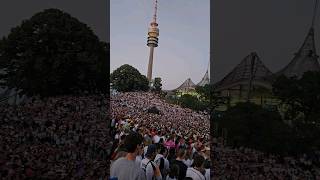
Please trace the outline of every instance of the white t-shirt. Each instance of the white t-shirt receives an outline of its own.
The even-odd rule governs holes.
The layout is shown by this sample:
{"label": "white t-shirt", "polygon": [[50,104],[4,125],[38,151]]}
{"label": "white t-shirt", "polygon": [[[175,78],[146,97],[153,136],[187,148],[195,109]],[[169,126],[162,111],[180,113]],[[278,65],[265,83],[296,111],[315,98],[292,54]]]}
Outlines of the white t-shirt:
{"label": "white t-shirt", "polygon": [[[145,171],[146,175],[146,179],[148,180],[152,180],[154,176],[154,172],[152,164],[156,167],[157,166],[156,163],[152,162],[152,161],[149,163],[147,162],[151,161],[147,158],[144,158],[141,162],[141,166],[140,166],[143,171]],[[161,180],[162,178],[161,173],[159,177],[158,175],[156,178],[156,180]]]}
{"label": "white t-shirt", "polygon": [[206,180],[204,176],[197,170],[193,168],[188,168],[186,173],[186,177],[190,177],[191,178],[194,180]]}
{"label": "white t-shirt", "polygon": [[206,180],[209,180],[210,178],[210,169],[204,169],[206,170],[205,175]]}
{"label": "white t-shirt", "polygon": [[169,161],[161,154],[157,154],[154,160],[154,161],[160,168],[160,161],[161,163],[160,158],[163,158],[164,160],[164,168],[165,172],[168,172],[169,170]]}
{"label": "white t-shirt", "polygon": [[111,127],[115,127],[115,119],[112,119],[111,126]]}
{"label": "white t-shirt", "polygon": [[141,164],[142,158],[139,154],[137,157],[136,155],[136,160],[135,161],[138,167],[139,166],[140,168]]}
{"label": "white t-shirt", "polygon": [[161,138],[157,135],[156,134],[153,138],[153,142],[155,143],[159,143],[160,139]]}
{"label": "white t-shirt", "polygon": [[193,162],[193,160],[189,159],[185,160],[183,160],[183,162],[186,166],[191,167],[191,166]]}

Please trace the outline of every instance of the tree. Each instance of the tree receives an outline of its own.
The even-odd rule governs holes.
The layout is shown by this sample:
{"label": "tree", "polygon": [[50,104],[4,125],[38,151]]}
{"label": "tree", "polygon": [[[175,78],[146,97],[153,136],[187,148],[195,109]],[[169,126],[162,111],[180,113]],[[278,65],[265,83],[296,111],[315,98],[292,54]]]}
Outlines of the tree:
{"label": "tree", "polygon": [[201,101],[200,102],[196,96],[193,96],[189,94],[185,94],[183,95],[179,98],[179,102],[182,107],[185,108],[189,108],[197,111],[201,111],[205,110],[205,106]]}
{"label": "tree", "polygon": [[162,85],[161,81],[162,81],[160,77],[156,77],[154,80],[154,86],[153,84],[154,88],[154,91],[158,93],[160,93],[162,89]]}
{"label": "tree", "polygon": [[320,123],[320,103],[319,105],[320,97],[320,72],[307,72],[299,79],[296,77],[288,78],[284,76],[280,76],[273,84],[273,92],[277,98],[281,99],[281,104],[285,106],[285,111],[286,119],[293,120],[293,121],[300,120],[304,121],[306,123]]}
{"label": "tree", "polygon": [[114,88],[118,91],[122,92],[137,91],[147,91],[149,88],[149,82],[147,78],[143,75],[135,68],[127,64],[125,64],[113,71],[113,72],[110,77],[110,81],[112,84],[113,88]]}
{"label": "tree", "polygon": [[209,111],[213,111],[215,109],[219,106],[225,104],[227,99],[226,98],[226,97],[221,96],[219,92],[215,91],[213,85],[208,84],[204,86],[196,86],[196,91],[199,95],[199,98],[201,102],[205,104],[205,105]]}
{"label": "tree", "polygon": [[251,147],[259,150],[281,154],[287,152],[290,148],[292,144],[289,144],[290,136],[291,134],[290,127],[283,122],[279,113],[275,111],[269,111],[262,108],[262,107],[252,103],[240,103],[233,107],[232,107],[226,111],[221,119],[219,119],[219,127],[227,129],[228,133],[228,145]]}
{"label": "tree", "polygon": [[300,79],[296,77],[288,78],[284,76],[281,76],[277,78],[273,85],[273,92],[276,97],[281,100],[282,111],[284,111],[284,119],[292,121],[292,127],[294,132],[292,138],[296,140],[293,143],[296,151],[301,153],[307,152],[311,152],[315,150],[319,150],[320,146],[319,138],[320,132],[320,89],[320,72],[305,72]]}
{"label": "tree", "polygon": [[22,22],[22,24],[12,29],[9,35],[0,41],[0,69],[5,69],[7,75],[0,77],[5,81],[5,85],[11,88],[23,89],[21,93],[29,95],[52,96],[64,94],[74,94],[81,91],[98,92],[108,92],[108,80],[107,76],[109,71],[109,45],[99,40],[98,38],[88,26],[70,15],[57,9],[48,9],[36,14],[29,19]]}

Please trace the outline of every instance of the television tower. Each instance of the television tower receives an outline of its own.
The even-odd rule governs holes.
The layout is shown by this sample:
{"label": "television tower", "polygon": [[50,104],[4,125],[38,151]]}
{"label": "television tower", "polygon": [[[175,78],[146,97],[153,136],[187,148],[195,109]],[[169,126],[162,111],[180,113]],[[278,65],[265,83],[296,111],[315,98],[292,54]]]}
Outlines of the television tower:
{"label": "television tower", "polygon": [[148,66],[147,79],[148,79],[150,83],[152,79],[152,72],[153,60],[154,48],[158,46],[158,41],[159,31],[157,21],[157,10],[158,0],[155,0],[154,11],[153,20],[150,24],[150,26],[148,30],[148,35],[147,46],[150,47],[149,60]]}

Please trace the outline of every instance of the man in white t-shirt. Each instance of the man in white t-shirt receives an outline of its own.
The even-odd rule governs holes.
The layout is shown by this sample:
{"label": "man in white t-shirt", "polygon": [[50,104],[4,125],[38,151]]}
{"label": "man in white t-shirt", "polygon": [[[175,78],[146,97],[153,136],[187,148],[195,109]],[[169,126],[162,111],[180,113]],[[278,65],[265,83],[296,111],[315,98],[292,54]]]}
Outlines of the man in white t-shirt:
{"label": "man in white t-shirt", "polygon": [[204,175],[204,167],[203,169],[205,158],[200,155],[195,155],[193,165],[193,167],[187,169],[186,177],[189,177],[193,179],[194,180],[206,180],[205,176]]}
{"label": "man in white t-shirt", "polygon": [[154,160],[154,161],[159,167],[162,177],[166,177],[166,176],[170,169],[169,166],[169,162],[167,158],[166,158],[168,151],[168,149],[162,145],[160,144],[158,145],[160,150],[159,149],[159,153],[156,156]]}
{"label": "man in white t-shirt", "polygon": [[141,162],[141,169],[145,172],[146,176],[146,180],[151,180],[155,179],[158,180],[162,180],[162,176],[161,175],[160,170],[156,163],[153,161],[155,157],[157,152],[157,148],[155,144],[152,144],[148,146],[147,152],[144,159]]}
{"label": "man in white t-shirt", "polygon": [[153,138],[153,142],[155,143],[159,143],[160,139],[160,137],[156,134]]}

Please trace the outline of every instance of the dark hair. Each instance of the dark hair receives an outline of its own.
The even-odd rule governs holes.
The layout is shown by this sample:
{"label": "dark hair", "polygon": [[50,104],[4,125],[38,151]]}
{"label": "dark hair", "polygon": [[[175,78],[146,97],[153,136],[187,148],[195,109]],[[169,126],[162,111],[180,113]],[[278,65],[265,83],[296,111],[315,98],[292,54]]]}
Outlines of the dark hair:
{"label": "dark hair", "polygon": [[121,151],[127,152],[126,146],[123,144],[121,144],[118,149],[118,152]]}
{"label": "dark hair", "polygon": [[203,156],[199,155],[196,155],[194,156],[193,167],[200,167],[204,164],[205,158]]}
{"label": "dark hair", "polygon": [[211,164],[210,160],[206,159],[208,160],[205,160],[204,165],[205,170],[206,169],[210,169],[211,168]]}
{"label": "dark hair", "polygon": [[160,148],[160,152],[158,153],[163,154],[167,151],[167,148],[165,146],[161,145],[160,146],[159,150]]}
{"label": "dark hair", "polygon": [[124,140],[126,136],[127,135],[122,135],[120,138],[120,140]]}
{"label": "dark hair", "polygon": [[138,145],[142,143],[143,139],[143,137],[139,134],[135,132],[130,132],[130,134],[125,137],[124,142],[124,147],[126,148],[128,153],[133,153],[136,149]]}
{"label": "dark hair", "polygon": [[184,180],[194,180],[190,177],[185,177]]}
{"label": "dark hair", "polygon": [[177,157],[175,155],[176,153],[174,148],[170,148],[169,151],[168,158],[167,158],[169,161],[170,162]]}

